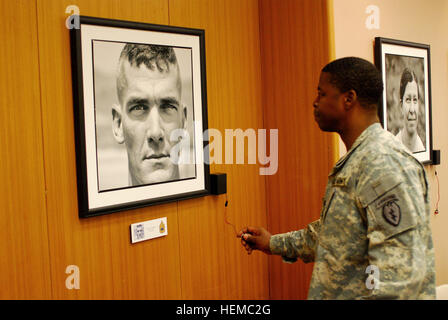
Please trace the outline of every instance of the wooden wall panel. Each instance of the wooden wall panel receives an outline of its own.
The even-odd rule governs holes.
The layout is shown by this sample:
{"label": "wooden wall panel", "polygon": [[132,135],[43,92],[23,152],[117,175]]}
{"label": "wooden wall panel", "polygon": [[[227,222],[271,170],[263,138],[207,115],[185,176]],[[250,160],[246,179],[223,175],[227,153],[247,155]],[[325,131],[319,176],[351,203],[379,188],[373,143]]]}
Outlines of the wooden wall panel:
{"label": "wooden wall panel", "polygon": [[[328,59],[325,1],[263,0],[34,0],[0,1],[0,32],[7,45],[0,48],[1,134],[3,144],[0,171],[2,204],[0,228],[7,231],[0,236],[0,298],[77,299],[293,299],[306,297],[311,266],[281,264],[279,257],[268,257],[258,252],[248,257],[236,237],[233,228],[225,223],[226,218],[239,229],[247,224],[264,226],[274,233],[300,228],[318,216],[321,198],[329,167],[334,159],[331,136],[320,133],[312,118],[312,103],[320,69]],[[279,128],[279,170],[275,176],[259,176],[259,165],[212,164],[211,172],[226,172],[228,176],[228,195],[206,197],[80,220],[78,216],[69,31],[65,28],[66,6],[77,5],[82,15],[206,29],[206,51],[209,127],[219,129],[224,136],[224,129]],[[169,236],[131,245],[129,241],[129,224],[160,217],[168,217]],[[68,290],[65,286],[67,265],[77,265],[80,269],[80,290]],[[228,197],[229,206],[223,206]]]}
{"label": "wooden wall panel", "polygon": [[[264,119],[266,128],[279,128],[279,168],[277,174],[267,177],[268,222],[270,233],[280,233],[301,229],[319,217],[321,202],[329,170],[334,161],[333,135],[321,132],[314,121],[312,103],[316,94],[320,70],[329,60],[327,12],[325,0],[260,0],[260,28],[263,86],[262,95]],[[277,257],[270,257],[270,298],[275,299],[306,299],[313,265],[306,265],[300,261],[294,264],[285,264]]]}
{"label": "wooden wall panel", "polygon": [[[227,172],[229,207],[224,208],[225,196],[203,198],[179,203],[179,227],[182,280],[182,298],[187,299],[265,299],[269,298],[267,257],[259,252],[248,257],[235,235],[233,228],[225,223],[225,216],[240,229],[244,226],[253,224],[266,226],[265,177],[259,175],[259,165],[213,164],[210,172]],[[206,29],[206,55],[209,128],[219,129],[224,139],[224,129],[264,128],[261,98],[261,76],[258,11],[258,2],[253,0],[232,0],[220,1],[198,0],[170,0],[170,24],[174,25]]]}
{"label": "wooden wall panel", "polygon": [[39,86],[38,47],[36,36],[36,7],[34,2],[25,0],[12,1],[0,0],[0,37],[2,41],[0,48],[0,138],[1,143],[0,162],[0,299],[42,299],[51,297],[47,224],[45,205],[45,182],[43,162],[42,127]]}
{"label": "wooden wall panel", "polygon": [[[70,56],[69,31],[65,28],[66,10],[67,5],[78,5],[81,15],[164,24],[168,24],[168,2],[164,0],[119,0],[115,1],[101,0],[38,0],[38,14],[40,61],[45,159],[45,168],[48,197],[47,202],[53,297],[59,299],[180,299],[180,265],[178,247],[177,204],[175,203],[80,220],[77,211],[77,196],[71,71]],[[129,224],[153,219],[167,216],[169,236],[133,245],[129,243]],[[67,290],[65,286],[65,266],[74,264],[80,268],[80,290]]]}

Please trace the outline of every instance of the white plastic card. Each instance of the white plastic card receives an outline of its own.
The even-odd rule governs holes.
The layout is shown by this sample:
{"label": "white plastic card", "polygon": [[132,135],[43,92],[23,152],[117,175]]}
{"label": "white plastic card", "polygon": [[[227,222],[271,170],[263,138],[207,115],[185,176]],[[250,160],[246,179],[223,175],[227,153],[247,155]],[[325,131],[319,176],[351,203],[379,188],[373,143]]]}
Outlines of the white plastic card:
{"label": "white plastic card", "polygon": [[135,243],[147,240],[164,236],[168,235],[167,226],[167,217],[156,219],[143,222],[135,223],[130,225],[131,235],[131,243]]}

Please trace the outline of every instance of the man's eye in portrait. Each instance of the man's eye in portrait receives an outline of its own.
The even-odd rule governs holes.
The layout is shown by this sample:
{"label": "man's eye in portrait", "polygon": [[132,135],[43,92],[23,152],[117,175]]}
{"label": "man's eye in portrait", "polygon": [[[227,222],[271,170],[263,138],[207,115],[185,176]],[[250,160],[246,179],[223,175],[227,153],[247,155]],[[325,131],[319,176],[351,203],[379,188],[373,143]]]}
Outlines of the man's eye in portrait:
{"label": "man's eye in portrait", "polygon": [[161,104],[161,109],[165,112],[169,114],[171,114],[177,112],[178,108],[176,105],[170,104],[163,104],[162,106]]}
{"label": "man's eye in portrait", "polygon": [[159,109],[162,116],[165,120],[165,121],[169,121],[177,117],[177,115],[179,108],[179,104],[177,100],[178,99],[174,99],[169,98],[165,99],[161,99]]}
{"label": "man's eye in portrait", "polygon": [[148,109],[149,109],[148,106],[144,105],[134,105],[129,108],[129,112],[132,116],[139,117],[147,113]]}

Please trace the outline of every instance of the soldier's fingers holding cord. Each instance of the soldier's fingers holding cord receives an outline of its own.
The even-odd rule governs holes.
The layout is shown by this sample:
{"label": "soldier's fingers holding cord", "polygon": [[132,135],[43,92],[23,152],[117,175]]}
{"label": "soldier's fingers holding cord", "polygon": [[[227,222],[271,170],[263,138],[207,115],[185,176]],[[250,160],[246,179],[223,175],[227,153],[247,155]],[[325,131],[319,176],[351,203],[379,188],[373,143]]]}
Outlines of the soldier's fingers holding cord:
{"label": "soldier's fingers holding cord", "polygon": [[242,238],[246,243],[253,244],[256,242],[256,237],[251,235],[247,233],[242,236]]}

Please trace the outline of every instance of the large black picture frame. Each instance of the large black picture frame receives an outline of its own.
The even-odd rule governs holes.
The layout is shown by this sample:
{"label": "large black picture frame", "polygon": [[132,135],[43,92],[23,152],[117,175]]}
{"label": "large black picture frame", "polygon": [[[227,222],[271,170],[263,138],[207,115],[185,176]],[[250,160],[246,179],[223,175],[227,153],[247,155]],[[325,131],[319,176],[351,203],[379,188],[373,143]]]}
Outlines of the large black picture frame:
{"label": "large black picture frame", "polygon": [[[79,217],[82,218],[208,195],[210,191],[210,174],[203,134],[208,128],[205,53],[205,30],[81,16],[79,28],[70,30],[74,108],[75,136]],[[168,81],[168,73],[176,80],[177,86]],[[156,71],[161,80],[151,80]],[[175,55],[176,65],[171,63]],[[175,155],[179,156],[180,160],[174,160]]]}
{"label": "large black picture frame", "polygon": [[[384,89],[379,109],[379,117],[384,128],[397,136],[408,148],[414,157],[424,164],[432,164],[433,160],[432,121],[431,80],[430,45],[380,37],[375,37],[375,64],[381,72],[383,77]],[[410,99],[414,92],[417,99]],[[415,83],[408,88],[409,83]],[[403,99],[406,93],[407,99]]]}

